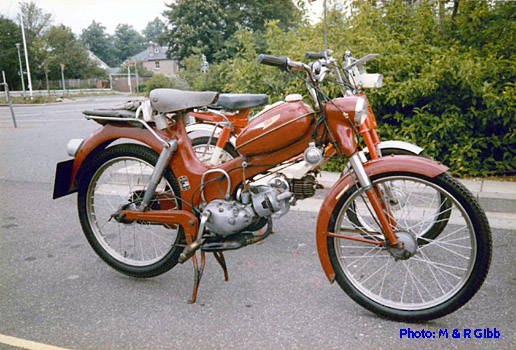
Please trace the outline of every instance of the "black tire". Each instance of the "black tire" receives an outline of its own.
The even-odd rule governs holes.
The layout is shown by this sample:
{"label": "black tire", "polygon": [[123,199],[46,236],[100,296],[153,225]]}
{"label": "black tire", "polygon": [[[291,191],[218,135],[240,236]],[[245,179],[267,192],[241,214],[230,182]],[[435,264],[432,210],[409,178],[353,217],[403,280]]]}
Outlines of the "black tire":
{"label": "black tire", "polygon": [[[405,178],[415,182],[424,182],[439,190],[452,201],[454,213],[461,214],[467,227],[471,246],[469,251],[464,238],[453,237],[464,229],[455,230],[457,223],[450,224],[450,228],[431,246],[432,240],[426,245],[418,246],[416,254],[408,259],[395,261],[391,255],[383,249],[361,253],[373,246],[344,239],[328,237],[327,245],[331,263],[336,275],[336,280],[340,286],[352,299],[365,308],[384,317],[405,322],[420,322],[442,317],[457,310],[469,301],[481,287],[487,275],[491,259],[492,244],[490,228],[485,214],[470,192],[460,183],[447,174],[442,174],[434,178],[429,178],[418,174],[406,173],[386,173],[371,177],[373,183],[398,178]],[[352,186],[342,197],[334,209],[327,230],[331,232],[338,232],[343,227],[342,222],[347,216],[343,211],[357,195],[357,188]],[[367,277],[365,268],[377,272],[382,270],[369,266],[364,267],[362,261],[367,261],[367,265],[376,260],[385,268],[380,286],[366,288],[366,284],[380,283],[379,275]],[[442,288],[443,295],[433,301],[425,301],[422,295],[429,295],[437,289]],[[466,267],[462,271],[453,263],[463,261],[470,252]],[[409,302],[408,283],[412,283],[412,299],[417,300],[420,296],[421,302]],[[357,256],[348,256],[353,248],[344,248],[354,244],[357,246]],[[447,276],[451,279],[449,292],[444,291],[448,286],[443,282]],[[447,252],[441,247],[457,249],[456,256]],[[456,275],[461,279],[454,287],[452,282],[456,282],[448,273]],[[394,269],[388,270],[388,265],[394,260]],[[350,270],[359,268],[355,276]],[[442,254],[448,254],[446,260],[441,258]],[[437,279],[441,274],[443,285]],[[442,259],[430,260],[430,256]],[[465,246],[457,248],[457,243]],[[375,288],[380,288],[378,296]],[[401,298],[397,299],[401,288]],[[408,294],[404,301],[405,290]],[[384,287],[386,295],[382,296]],[[443,273],[447,268],[451,271]],[[358,254],[363,254],[362,260]],[[402,277],[405,270],[404,280]]]}
{"label": "black tire", "polygon": [[[448,210],[452,204],[440,197],[440,204],[439,206],[441,214],[437,216],[433,225],[422,235],[423,239],[419,239],[417,243],[421,245],[426,243],[425,239],[433,239],[437,238],[446,226],[448,222],[450,215],[450,211]],[[387,148],[382,150],[382,156],[399,155],[416,156],[420,156],[425,158],[429,158],[423,154],[416,154],[407,150],[394,148]],[[355,210],[351,207],[352,210],[348,210],[348,216],[353,223],[358,227],[363,228],[363,224],[360,220],[355,213]],[[368,152],[366,156],[369,161],[370,155]]]}
{"label": "black tire", "polygon": [[[85,167],[78,193],[78,211],[82,228],[90,245],[103,261],[116,270],[129,276],[141,278],[157,276],[171,269],[177,264],[179,256],[183,248],[178,245],[184,242],[184,232],[180,226],[171,226],[139,222],[126,224],[118,223],[115,219],[107,220],[100,229],[99,221],[105,221],[109,213],[117,205],[112,205],[109,199],[113,197],[111,193],[103,195],[102,185],[107,189],[114,183],[113,191],[121,205],[132,202],[136,204],[143,194],[147,181],[143,181],[149,174],[157,162],[158,154],[150,148],[135,144],[123,144],[107,148],[94,157]],[[157,191],[161,189],[159,201],[156,195],[151,201],[149,210],[158,210],[167,203],[167,210],[174,206],[181,210],[181,202],[175,198],[180,198],[180,190],[172,171],[167,166]],[[112,225],[117,225],[120,247],[120,252],[116,251],[114,240],[110,244],[107,239],[114,234],[102,234],[102,230],[111,230],[116,236],[116,228]],[[150,244],[143,244],[142,239],[147,242],[152,242],[156,257],[145,262],[144,248],[151,251]],[[129,238],[122,238],[122,229],[124,234],[129,231],[131,225],[134,225],[132,253],[123,250],[130,250]],[[116,179],[106,184],[97,184],[109,170],[116,174]],[[128,173],[131,166],[139,165],[141,174]],[[123,196],[116,192],[117,187],[127,190],[129,186],[129,195]],[[138,247],[137,239],[141,250],[141,263],[135,258],[127,258],[132,255],[137,256]],[[124,179],[123,168],[117,171],[111,170],[123,162],[127,173]],[[103,196],[108,205],[105,209],[95,202],[102,202]],[[157,230],[164,236],[156,235]],[[157,247],[164,247],[158,251]],[[122,248],[122,243],[127,244]]]}
{"label": "black tire", "polygon": [[[205,136],[201,137],[198,137],[191,140],[192,146],[195,150],[199,147],[204,145],[208,145],[208,143],[210,138]],[[224,148],[224,150],[232,159],[235,158],[239,157],[239,155],[234,146],[229,142],[227,142]],[[219,139],[214,137],[211,141],[211,146],[215,146],[218,140]]]}

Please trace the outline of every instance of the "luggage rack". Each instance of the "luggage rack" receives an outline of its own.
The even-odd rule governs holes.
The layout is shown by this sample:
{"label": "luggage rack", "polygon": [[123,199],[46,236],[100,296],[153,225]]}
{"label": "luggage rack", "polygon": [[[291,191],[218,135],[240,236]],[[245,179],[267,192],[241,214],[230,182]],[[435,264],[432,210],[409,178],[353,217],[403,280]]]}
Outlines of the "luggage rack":
{"label": "luggage rack", "polygon": [[93,120],[98,122],[103,121],[111,121],[132,123],[136,123],[146,128],[164,147],[168,147],[169,143],[159,136],[151,126],[143,119],[138,117],[138,111],[122,110],[87,110],[82,112],[87,120]]}

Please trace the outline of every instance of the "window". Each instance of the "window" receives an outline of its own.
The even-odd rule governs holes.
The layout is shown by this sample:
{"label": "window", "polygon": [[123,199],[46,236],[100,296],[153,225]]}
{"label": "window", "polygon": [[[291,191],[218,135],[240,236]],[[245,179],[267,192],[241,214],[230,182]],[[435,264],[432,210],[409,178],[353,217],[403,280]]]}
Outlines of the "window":
{"label": "window", "polygon": [[160,51],[159,47],[157,45],[154,49],[154,53],[159,53]]}
{"label": "window", "polygon": [[160,62],[159,61],[155,61],[155,69],[160,69]]}

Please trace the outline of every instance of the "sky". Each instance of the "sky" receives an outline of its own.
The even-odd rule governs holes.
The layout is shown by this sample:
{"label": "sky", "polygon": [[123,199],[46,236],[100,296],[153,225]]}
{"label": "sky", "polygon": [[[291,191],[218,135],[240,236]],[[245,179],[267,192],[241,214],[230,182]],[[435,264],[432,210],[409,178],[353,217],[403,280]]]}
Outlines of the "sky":
{"label": "sky", "polygon": [[[54,15],[54,24],[63,24],[71,28],[74,33],[79,34],[95,20],[105,26],[108,33],[113,34],[116,27],[119,23],[126,23],[132,25],[136,30],[140,31],[144,29],[148,22],[159,16],[166,9],[165,2],[169,3],[174,0],[66,0],[33,0],[37,6]],[[19,0],[0,0],[0,13],[9,18],[14,19],[18,13],[19,9]]]}
{"label": "sky", "polygon": [[[135,29],[141,32],[145,27],[149,21],[161,16],[162,12],[167,9],[165,3],[169,4],[175,0],[33,0],[37,6],[54,15],[54,24],[63,24],[71,28],[74,33],[81,34],[83,29],[89,26],[93,20],[101,23],[106,29],[108,33],[113,34],[116,27],[119,23],[124,23],[132,25]],[[17,16],[19,9],[19,0],[0,0],[0,13],[9,18],[13,19]],[[308,7],[311,9],[310,19],[313,23],[321,16],[323,0],[317,0]]]}
{"label": "sky", "polygon": [[[108,33],[113,34],[116,27],[119,23],[126,23],[132,25],[135,29],[139,31],[143,30],[149,21],[151,21],[158,16],[162,19],[161,15],[163,11],[167,9],[165,3],[170,3],[175,0],[33,0],[37,6],[54,15],[54,24],[63,24],[71,28],[74,33],[81,34],[83,29],[89,26],[93,20],[101,23],[106,29]],[[9,18],[14,19],[18,13],[19,9],[19,0],[0,0],[0,13]],[[322,11],[322,4],[323,0],[318,0],[309,7],[314,10],[310,17],[311,21],[315,21]]]}

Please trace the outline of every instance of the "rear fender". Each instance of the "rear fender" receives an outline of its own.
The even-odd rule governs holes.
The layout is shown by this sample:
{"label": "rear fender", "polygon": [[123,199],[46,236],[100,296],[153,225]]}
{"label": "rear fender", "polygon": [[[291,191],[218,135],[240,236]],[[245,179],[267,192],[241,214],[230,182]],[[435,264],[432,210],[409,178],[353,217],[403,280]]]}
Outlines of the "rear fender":
{"label": "rear fender", "polygon": [[[335,273],[331,265],[327,247],[327,233],[333,211],[340,199],[351,187],[355,185],[354,175],[348,172],[333,186],[325,198],[321,206],[317,222],[316,235],[317,250],[322,267],[329,281],[333,283],[335,279]],[[397,172],[405,172],[418,174],[433,178],[447,171],[447,167],[430,159],[414,156],[388,156],[367,162],[364,165],[365,170],[369,177],[382,173]]]}
{"label": "rear fender", "polygon": [[107,147],[113,142],[118,139],[128,139],[141,142],[153,149],[158,153],[162,151],[162,146],[159,141],[155,138],[147,131],[143,129],[134,127],[127,125],[115,125],[108,124],[97,130],[84,140],[77,152],[72,167],[69,185],[70,189],[69,193],[77,192],[81,176],[83,175],[86,164],[93,159],[96,155]]}

